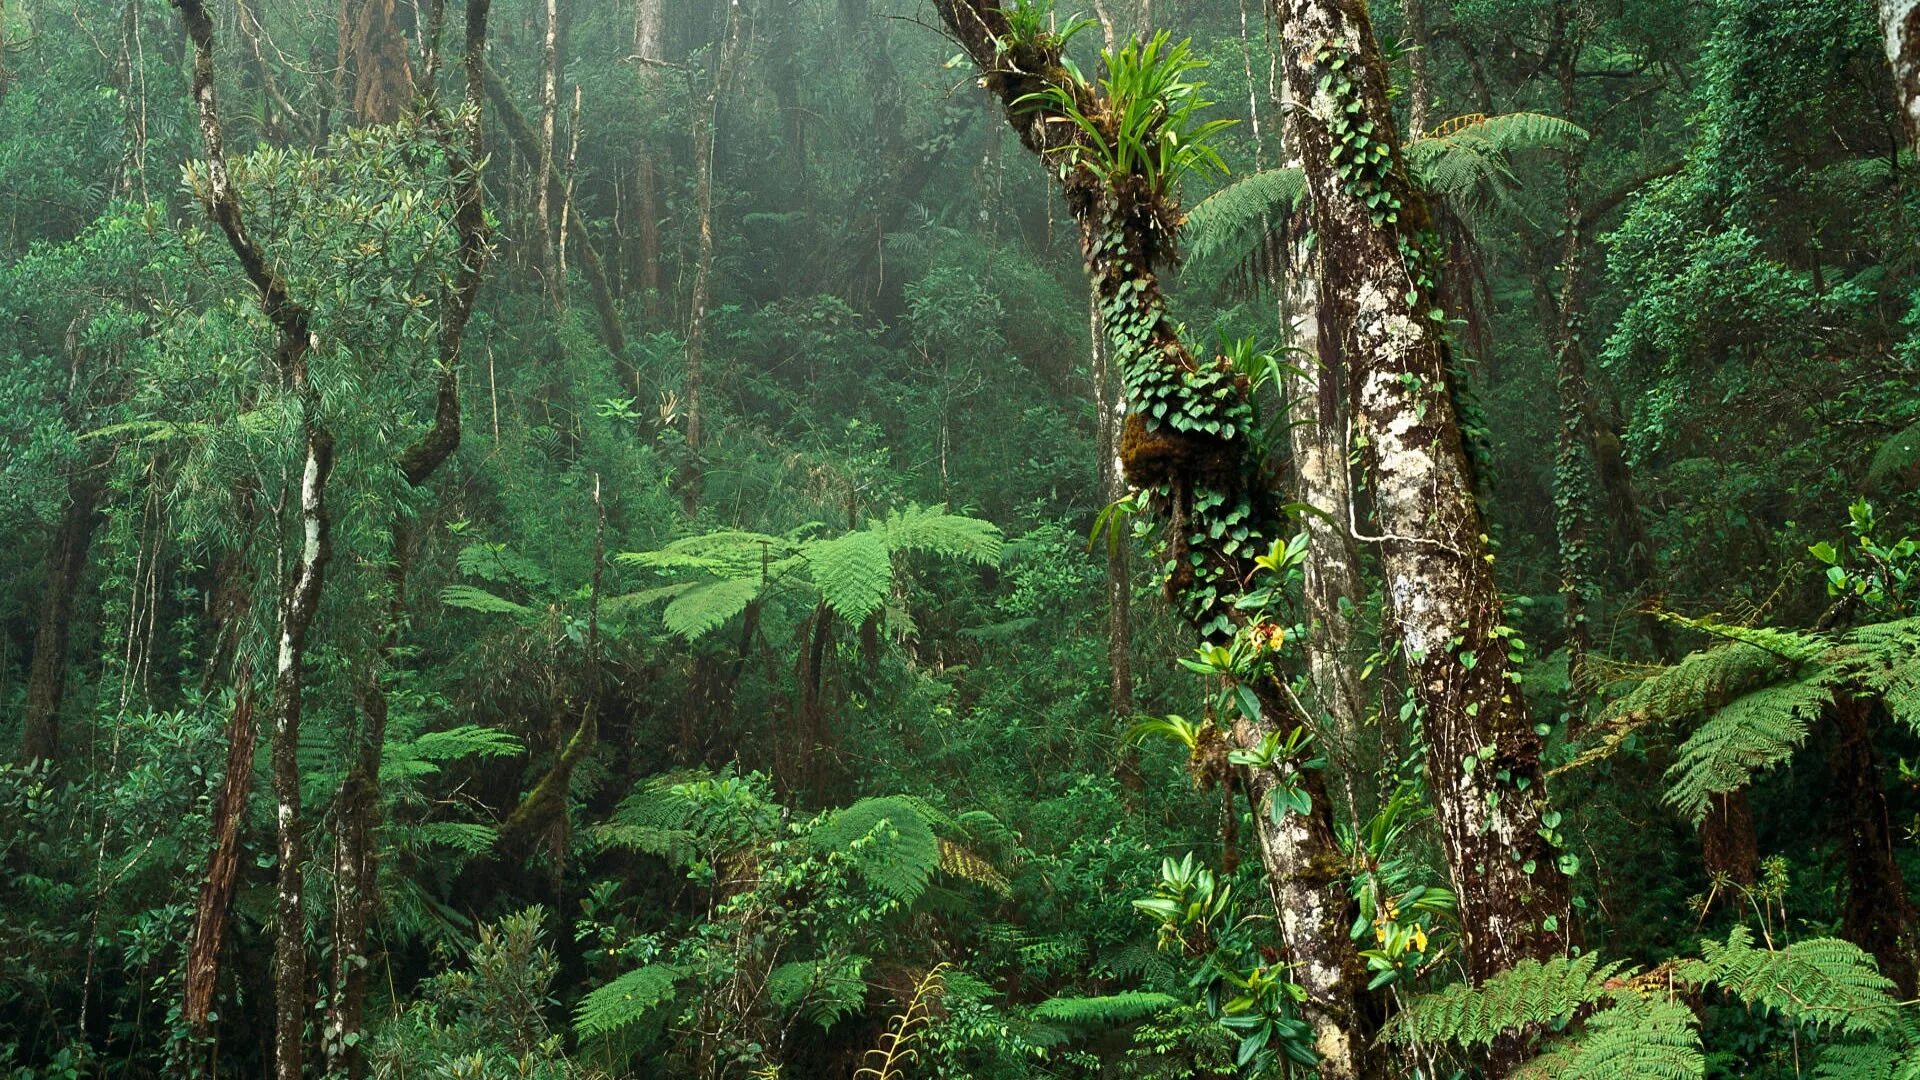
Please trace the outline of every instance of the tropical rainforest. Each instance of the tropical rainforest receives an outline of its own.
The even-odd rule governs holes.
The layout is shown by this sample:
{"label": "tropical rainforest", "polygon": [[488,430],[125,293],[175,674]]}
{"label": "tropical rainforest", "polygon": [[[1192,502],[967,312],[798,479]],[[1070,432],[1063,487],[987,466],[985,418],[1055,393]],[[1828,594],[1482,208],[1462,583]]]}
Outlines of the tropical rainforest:
{"label": "tropical rainforest", "polygon": [[1920,1078],[1920,384],[1920,4],[1910,0],[13,0],[0,5],[0,1078],[172,1077],[763,1080]]}

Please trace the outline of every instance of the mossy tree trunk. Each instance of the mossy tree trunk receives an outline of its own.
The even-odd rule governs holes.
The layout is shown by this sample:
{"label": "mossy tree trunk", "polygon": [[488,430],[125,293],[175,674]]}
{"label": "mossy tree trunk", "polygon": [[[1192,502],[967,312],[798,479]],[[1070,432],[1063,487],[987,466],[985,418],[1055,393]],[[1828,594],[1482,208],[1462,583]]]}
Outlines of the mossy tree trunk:
{"label": "mossy tree trunk", "polygon": [[1479,981],[1526,958],[1556,955],[1566,948],[1568,885],[1542,817],[1548,810],[1540,762],[1542,743],[1518,685],[1519,643],[1507,626],[1458,424],[1436,296],[1438,256],[1423,198],[1407,180],[1388,100],[1389,79],[1362,0],[1280,0],[1284,64],[1297,107],[1290,112],[1311,195],[1310,213],[1322,260],[1321,325],[1347,362],[1355,419],[1378,525],[1382,569],[1428,743],[1427,769],[1445,853],[1460,904],[1469,973]]}
{"label": "mossy tree trunk", "polygon": [[[972,58],[1025,146],[1049,164],[1080,232],[1084,256],[1129,411],[1119,433],[1122,469],[1129,484],[1142,490],[1160,527],[1167,597],[1207,642],[1233,638],[1242,618],[1234,603],[1255,578],[1254,559],[1285,525],[1272,500],[1272,480],[1251,440],[1252,402],[1224,358],[1202,359],[1188,350],[1167,312],[1156,271],[1171,259],[1177,209],[1144,173],[1104,176],[1062,153],[1078,141],[1077,128],[1054,110],[1020,103],[1028,95],[1050,90],[1070,95],[1085,115],[1102,115],[1109,104],[1061,66],[1057,45],[1019,39],[1000,6],[987,0],[935,0],[944,24]],[[1300,777],[1312,800],[1310,813],[1269,814],[1266,801],[1283,778],[1276,766],[1246,776],[1262,857],[1297,981],[1308,993],[1302,1010],[1313,1029],[1321,1077],[1356,1077],[1369,1074],[1370,1036],[1362,1027],[1360,1001],[1364,977],[1347,933],[1353,917],[1323,776],[1312,768]],[[1259,707],[1227,725],[1240,747],[1257,746],[1272,732],[1284,737],[1305,722],[1270,666],[1242,680]]]}
{"label": "mossy tree trunk", "polygon": [[98,477],[84,464],[73,473],[68,482],[68,502],[48,548],[46,588],[42,596],[28,676],[20,759],[29,766],[40,761],[59,762],[60,714],[64,702],[72,614],[94,534],[102,517],[100,511],[103,489]]}

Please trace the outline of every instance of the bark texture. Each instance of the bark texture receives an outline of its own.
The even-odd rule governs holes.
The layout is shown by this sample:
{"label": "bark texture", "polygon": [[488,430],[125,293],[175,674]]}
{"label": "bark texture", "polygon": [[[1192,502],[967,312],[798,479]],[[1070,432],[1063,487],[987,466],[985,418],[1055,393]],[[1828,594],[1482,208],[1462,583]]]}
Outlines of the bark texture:
{"label": "bark texture", "polygon": [[[945,24],[983,73],[982,84],[997,99],[1026,148],[1048,161],[1064,163],[1053,173],[1081,234],[1083,253],[1128,405],[1120,437],[1121,468],[1128,482],[1148,494],[1149,507],[1162,527],[1166,595],[1206,641],[1233,637],[1239,616],[1232,601],[1253,582],[1255,548],[1281,527],[1271,504],[1271,482],[1246,433],[1252,406],[1224,359],[1203,360],[1189,351],[1168,315],[1156,272],[1171,256],[1178,211],[1145,174],[1103,176],[1067,153],[1080,137],[1077,128],[1048,106],[1033,108],[1028,95],[1050,90],[1070,95],[1082,114],[1101,117],[1110,105],[1061,66],[1057,46],[1016,37],[999,5],[983,0],[935,0]],[[1309,814],[1268,814],[1267,799],[1283,779],[1278,768],[1251,769],[1243,780],[1253,800],[1260,849],[1298,982],[1308,993],[1302,1012],[1312,1026],[1323,1078],[1366,1076],[1370,1044],[1359,1004],[1364,978],[1347,934],[1353,917],[1321,772],[1308,768],[1299,779],[1312,799]],[[1271,671],[1243,678],[1260,707],[1227,725],[1236,744],[1253,748],[1271,733],[1283,735],[1305,722]]]}
{"label": "bark texture", "polygon": [[1842,692],[1828,711],[1836,737],[1828,759],[1833,801],[1840,818],[1840,841],[1847,874],[1846,895],[1842,910],[1841,935],[1873,955],[1882,974],[1896,982],[1901,999],[1913,998],[1920,975],[1920,924],[1895,857],[1895,838],[1871,731],[1879,708],[1876,699],[1851,697]]}
{"label": "bark texture", "polygon": [[215,805],[211,828],[213,847],[197,901],[185,968],[183,1018],[192,1036],[205,1040],[211,1033],[211,1009],[218,985],[221,950],[237,881],[240,850],[240,830],[252,784],[253,758],[258,734],[253,718],[251,676],[242,671],[228,732],[228,753],[224,780]]}
{"label": "bark texture", "polygon": [[1436,246],[1423,198],[1407,180],[1388,102],[1388,76],[1361,0],[1280,0],[1286,75],[1297,106],[1290,114],[1311,194],[1311,216],[1322,259],[1321,326],[1345,359],[1377,519],[1382,569],[1429,748],[1427,766],[1444,850],[1460,904],[1470,976],[1481,980],[1525,958],[1558,954],[1565,948],[1568,888],[1540,817],[1548,808],[1539,761],[1542,744],[1517,685],[1511,630],[1507,629],[1454,405],[1439,311]]}
{"label": "bark texture", "polygon": [[1878,0],[1878,13],[1884,36],[1885,49],[1891,68],[1895,98],[1908,148],[1920,153],[1920,0]]}
{"label": "bark texture", "polygon": [[83,467],[68,482],[68,503],[48,549],[47,582],[39,614],[27,686],[20,759],[26,764],[59,760],[61,712],[65,688],[73,607],[86,566],[92,538],[101,520],[100,507],[103,491],[99,479]]}
{"label": "bark texture", "polygon": [[396,19],[395,0],[362,0],[351,28],[349,45],[355,67],[352,108],[355,123],[362,125],[387,124],[394,122],[411,105],[414,89],[407,39]]}

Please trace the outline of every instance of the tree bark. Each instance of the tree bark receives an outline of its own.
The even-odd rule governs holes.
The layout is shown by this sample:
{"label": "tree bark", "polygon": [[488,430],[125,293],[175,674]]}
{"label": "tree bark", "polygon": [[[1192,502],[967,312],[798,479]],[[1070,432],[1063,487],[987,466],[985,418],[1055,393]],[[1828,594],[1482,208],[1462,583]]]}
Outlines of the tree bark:
{"label": "tree bark", "polygon": [[217,991],[222,945],[237,882],[240,851],[240,832],[251,787],[257,731],[253,720],[251,674],[243,670],[238,677],[234,708],[229,722],[227,762],[224,781],[214,808],[211,831],[213,847],[198,897],[186,961],[183,1019],[194,1038],[204,1040],[211,1035],[210,1013]]}
{"label": "tree bark", "polygon": [[[1132,663],[1131,574],[1128,540],[1121,530],[1125,523],[1109,519],[1105,565],[1105,587],[1107,615],[1108,706],[1111,720],[1123,727],[1134,713],[1134,694]],[[1089,300],[1089,338],[1096,417],[1096,473],[1099,498],[1109,506],[1129,493],[1119,449],[1119,436],[1124,427],[1126,409],[1125,396],[1115,382],[1100,313],[1100,297],[1096,287]],[[1131,745],[1123,752],[1120,773],[1123,780],[1138,783],[1137,754]]]}
{"label": "tree bark", "polygon": [[[1227,418],[1250,422],[1252,404],[1224,360],[1202,361],[1185,346],[1167,312],[1156,271],[1171,251],[1179,211],[1142,176],[1104,177],[1063,152],[1079,140],[1078,129],[1050,107],[1032,108],[1030,95],[1049,89],[1070,95],[1085,114],[1097,115],[1110,104],[1061,66],[1057,48],[1017,38],[1001,8],[988,0],[935,0],[947,28],[971,56],[1025,146],[1048,162],[1063,162],[1053,174],[1080,229],[1084,262],[1105,317],[1113,364],[1126,390],[1128,409],[1120,437],[1123,473],[1131,485],[1150,493],[1150,509],[1162,525],[1165,592],[1205,641],[1233,638],[1245,616],[1234,603],[1255,577],[1255,548],[1279,533],[1282,524],[1271,502],[1271,479],[1245,428]],[[1268,803],[1283,774],[1276,766],[1248,770],[1244,781],[1254,800],[1257,837],[1296,979],[1308,994],[1302,1010],[1312,1028],[1321,1076],[1345,1078],[1368,1074],[1370,1040],[1359,1005],[1364,977],[1348,936],[1352,915],[1323,778],[1318,769],[1304,769],[1298,780],[1312,799],[1309,813],[1270,814]],[[1304,722],[1272,669],[1260,668],[1242,677],[1258,708],[1228,723],[1241,748],[1257,747],[1270,733],[1283,737]]]}
{"label": "tree bark", "polygon": [[556,186],[555,161],[556,120],[558,108],[558,24],[557,0],[545,0],[545,24],[540,75],[539,150],[535,173],[536,258],[545,288],[550,297],[556,295],[551,200]]}
{"label": "tree bark", "polygon": [[1901,126],[1909,149],[1920,153],[1920,0],[1878,0],[1877,6],[1887,56],[1890,64],[1895,98],[1899,111]]}
{"label": "tree bark", "polygon": [[1840,934],[1874,956],[1882,974],[1896,982],[1901,999],[1912,998],[1916,991],[1916,961],[1920,956],[1920,925],[1895,856],[1895,840],[1872,735],[1872,723],[1879,706],[1875,699],[1853,697],[1843,689],[1829,709],[1836,737],[1829,758],[1832,794],[1841,819],[1841,842],[1848,879]]}
{"label": "tree bark", "polygon": [[1428,130],[1431,125],[1432,92],[1428,64],[1431,38],[1424,8],[1424,0],[1403,0],[1403,10],[1408,33],[1413,42],[1413,47],[1408,53],[1409,77],[1408,100],[1410,137],[1417,138]]}
{"label": "tree bark", "polygon": [[740,0],[728,0],[727,15],[704,104],[694,112],[693,134],[697,244],[695,271],[690,295],[688,331],[686,341],[683,409],[687,455],[680,479],[684,507],[689,515],[697,511],[704,470],[701,463],[703,434],[702,395],[706,325],[713,257],[713,172],[716,132],[721,97],[743,50],[745,13]]}
{"label": "tree bark", "polygon": [[1427,769],[1445,853],[1460,904],[1469,973],[1477,982],[1526,958],[1556,955],[1565,949],[1568,887],[1540,818],[1548,806],[1539,762],[1542,744],[1517,685],[1513,632],[1507,627],[1457,420],[1436,301],[1439,260],[1423,198],[1407,180],[1387,96],[1388,77],[1361,0],[1280,0],[1284,61],[1296,106],[1291,115],[1311,194],[1311,217],[1322,257],[1321,326],[1347,360],[1356,422],[1382,536],[1365,538],[1380,545],[1382,568],[1428,743]]}
{"label": "tree bark", "polygon": [[83,464],[68,478],[68,505],[49,545],[46,586],[41,605],[27,684],[21,754],[22,761],[30,766],[39,761],[58,762],[60,743],[60,714],[64,698],[73,607],[87,563],[92,537],[102,519],[100,507],[104,492],[97,476]]}
{"label": "tree bark", "polygon": [[[660,301],[660,233],[659,180],[654,150],[643,140],[637,149],[636,177],[639,203],[640,283],[644,309],[650,318],[658,317]],[[642,87],[649,97],[657,93],[660,86],[659,70],[664,61],[663,55],[665,0],[637,0],[635,14],[634,48]]]}
{"label": "tree bark", "polygon": [[356,125],[391,124],[412,104],[414,86],[406,37],[396,21],[395,0],[362,0],[350,32],[349,49],[352,58],[354,79],[352,112]]}

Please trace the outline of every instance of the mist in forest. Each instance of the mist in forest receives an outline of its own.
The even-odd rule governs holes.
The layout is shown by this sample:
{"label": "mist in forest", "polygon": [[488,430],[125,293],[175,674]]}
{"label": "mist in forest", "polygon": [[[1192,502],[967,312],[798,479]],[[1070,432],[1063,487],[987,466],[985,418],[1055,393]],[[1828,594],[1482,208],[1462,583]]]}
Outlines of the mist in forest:
{"label": "mist in forest", "polygon": [[0,0],[0,1076],[740,1080],[1895,1079],[1920,1073],[1920,535],[1920,3],[1889,0]]}

